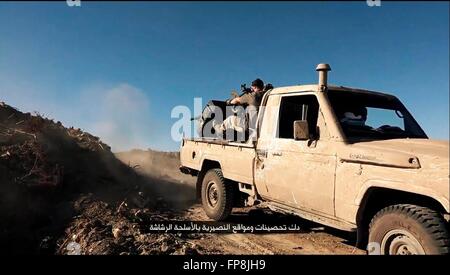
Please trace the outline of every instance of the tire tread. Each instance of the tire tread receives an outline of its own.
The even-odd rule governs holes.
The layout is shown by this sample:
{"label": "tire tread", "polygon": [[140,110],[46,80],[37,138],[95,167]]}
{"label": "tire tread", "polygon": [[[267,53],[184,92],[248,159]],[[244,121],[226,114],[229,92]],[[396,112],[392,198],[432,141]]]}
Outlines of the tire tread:
{"label": "tire tread", "polygon": [[408,204],[399,204],[395,205],[392,205],[382,209],[373,217],[369,226],[369,230],[373,227],[374,223],[385,214],[394,213],[402,213],[418,221],[429,235],[430,235],[437,246],[439,254],[450,254],[450,240],[449,233],[447,230],[445,221],[441,215],[437,212],[429,208],[416,205]]}

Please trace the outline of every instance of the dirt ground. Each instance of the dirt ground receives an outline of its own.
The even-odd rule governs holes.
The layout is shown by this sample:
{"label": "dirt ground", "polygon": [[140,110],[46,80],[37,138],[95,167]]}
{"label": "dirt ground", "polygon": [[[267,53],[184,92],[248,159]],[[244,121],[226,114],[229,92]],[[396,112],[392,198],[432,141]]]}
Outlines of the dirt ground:
{"label": "dirt ground", "polygon": [[[355,235],[329,228],[295,217],[274,213],[267,209],[254,207],[250,209],[242,208],[234,210],[229,222],[249,225],[261,223],[276,224],[298,224],[303,231],[298,233],[238,234],[201,234],[201,237],[189,241],[197,247],[201,247],[203,252],[209,254],[339,254],[365,254],[365,251],[358,249],[354,246],[355,240]],[[178,153],[166,153],[148,150],[149,151],[135,150],[135,151],[117,154],[118,158],[124,162],[133,166],[138,165],[141,173],[165,178],[167,180],[192,188],[183,196],[174,198],[170,193],[166,198],[170,200],[175,200],[180,208],[178,214],[183,220],[198,221],[210,221],[202,209],[201,204],[195,201],[195,178],[181,173],[177,170],[179,166]]]}
{"label": "dirt ground", "polygon": [[[185,196],[192,188],[163,179],[137,173],[138,168],[129,166],[118,160],[111,151],[109,146],[101,142],[99,138],[76,128],[66,128],[60,123],[36,114],[24,113],[0,101],[0,254],[185,254],[198,252],[183,237],[172,234],[148,234],[147,224],[154,221],[178,219],[173,213],[178,206],[176,200],[186,202]],[[173,200],[165,200],[162,194],[173,194]]]}
{"label": "dirt ground", "polygon": [[364,252],[355,248],[353,235],[334,230],[294,217],[273,213],[264,208],[236,209],[230,219],[231,224],[255,225],[259,223],[278,224],[298,224],[301,232],[277,234],[158,233],[152,232],[149,227],[156,222],[193,221],[209,221],[195,198],[195,178],[179,173],[179,154],[145,150],[135,150],[128,152],[113,154],[109,146],[96,137],[77,128],[66,128],[60,123],[36,114],[24,113],[0,101],[0,254],[111,254],[115,255],[190,254],[360,254]]}

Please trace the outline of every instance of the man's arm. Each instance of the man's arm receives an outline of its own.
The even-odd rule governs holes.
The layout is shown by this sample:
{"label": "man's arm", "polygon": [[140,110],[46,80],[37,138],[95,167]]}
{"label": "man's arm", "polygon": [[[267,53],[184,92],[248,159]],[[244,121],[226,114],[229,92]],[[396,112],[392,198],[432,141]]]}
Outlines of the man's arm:
{"label": "man's arm", "polygon": [[239,104],[241,104],[241,97],[235,97],[237,98],[233,98],[230,102],[230,104],[234,105]]}
{"label": "man's arm", "polygon": [[250,105],[252,102],[252,95],[247,93],[248,94],[241,95],[243,96],[237,97],[235,98],[230,101],[230,104],[236,104],[243,105],[245,104]]}

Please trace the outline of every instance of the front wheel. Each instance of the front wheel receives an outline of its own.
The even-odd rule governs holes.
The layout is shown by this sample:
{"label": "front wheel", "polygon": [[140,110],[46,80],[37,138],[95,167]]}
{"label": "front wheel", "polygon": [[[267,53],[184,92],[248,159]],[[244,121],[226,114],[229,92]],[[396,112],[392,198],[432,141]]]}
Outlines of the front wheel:
{"label": "front wheel", "polygon": [[233,189],[231,183],[225,180],[220,169],[210,169],[205,175],[203,179],[201,192],[202,204],[205,212],[208,217],[214,220],[218,221],[222,221],[226,219],[230,214],[232,210],[233,204]]}
{"label": "front wheel", "polygon": [[428,208],[409,204],[399,204],[387,207],[378,212],[371,221],[369,232],[369,244],[368,246],[369,254],[398,255],[431,254],[448,254],[450,241],[449,234],[445,221],[441,215],[435,211]]}

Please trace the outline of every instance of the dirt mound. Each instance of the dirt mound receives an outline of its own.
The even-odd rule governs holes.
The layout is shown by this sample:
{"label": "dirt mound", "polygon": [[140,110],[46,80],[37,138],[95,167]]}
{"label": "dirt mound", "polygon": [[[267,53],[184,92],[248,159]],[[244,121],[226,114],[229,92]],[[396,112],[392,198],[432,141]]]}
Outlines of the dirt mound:
{"label": "dirt mound", "polygon": [[[149,236],[140,232],[139,228],[145,225],[136,220],[136,213],[145,213],[147,221],[159,210],[169,209],[171,205],[160,198],[163,188],[159,187],[155,192],[155,186],[165,184],[169,186],[172,182],[157,179],[138,174],[135,169],[116,159],[109,146],[101,142],[99,138],[77,129],[65,127],[59,122],[44,118],[38,114],[23,113],[3,103],[0,103],[0,220],[0,253],[16,254],[31,253],[66,254],[68,242],[78,244],[81,254],[116,254],[181,253],[189,253],[190,249],[182,240],[176,240],[174,236]],[[117,238],[117,232],[122,232],[121,237]],[[165,242],[169,243],[161,246]]]}

